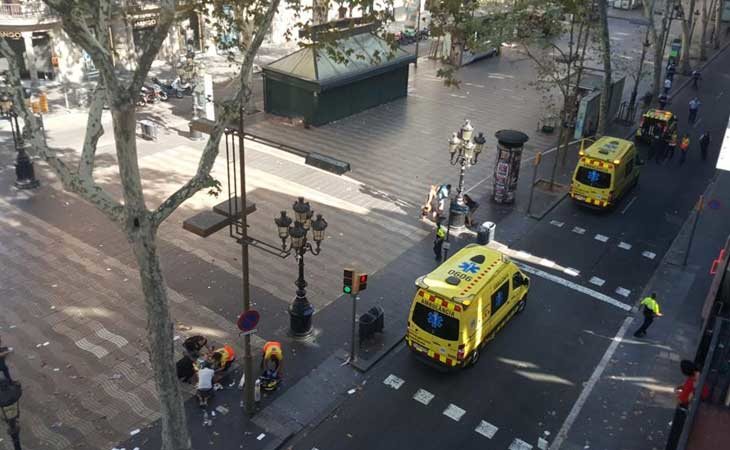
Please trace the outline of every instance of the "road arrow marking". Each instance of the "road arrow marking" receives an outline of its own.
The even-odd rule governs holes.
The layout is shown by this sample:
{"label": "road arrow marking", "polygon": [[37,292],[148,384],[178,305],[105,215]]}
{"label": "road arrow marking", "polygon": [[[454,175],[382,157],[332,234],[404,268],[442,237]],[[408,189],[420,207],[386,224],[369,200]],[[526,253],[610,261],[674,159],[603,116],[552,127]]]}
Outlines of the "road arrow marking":
{"label": "road arrow marking", "polygon": [[642,256],[647,257],[645,258],[651,259],[653,260],[656,256],[656,254],[652,252],[648,251],[644,251],[643,253],[642,251]]}
{"label": "road arrow marking", "polygon": [[588,281],[592,284],[599,286],[599,287],[604,285],[605,284],[605,280],[595,276],[594,276]]}
{"label": "road arrow marking", "polygon": [[610,239],[607,236],[599,234],[595,234],[594,239],[605,243],[606,242]]}
{"label": "road arrow marking", "polygon": [[443,412],[443,414],[457,422],[461,419],[466,412],[465,410],[453,404],[449,404],[449,405]]}
{"label": "road arrow marking", "polygon": [[626,304],[604,294],[589,288],[533,267],[520,262],[515,262],[523,271],[554,282],[592,297],[598,300],[617,307],[628,312],[633,308],[630,305]]}
{"label": "road arrow marking", "polygon": [[392,374],[390,374],[383,382],[384,384],[389,386],[394,389],[397,390],[404,384],[404,380],[403,380]]}
{"label": "road arrow marking", "polygon": [[427,406],[430,402],[435,396],[429,392],[423,389],[420,389],[414,394],[413,399]]}
{"label": "road arrow marking", "polygon": [[475,432],[476,432],[488,438],[488,439],[492,439],[498,430],[498,428],[490,423],[483,420],[481,420],[480,424],[475,428]]}
{"label": "road arrow marking", "polygon": [[572,229],[572,232],[579,234],[585,234],[586,230],[586,229],[579,227],[578,228],[577,226]]}
{"label": "road arrow marking", "polygon": [[622,241],[618,246],[620,248],[626,250],[630,250],[632,247],[632,245]]}
{"label": "road arrow marking", "polygon": [[508,448],[508,450],[530,450],[534,447],[533,446],[524,441],[520,440],[522,439],[515,438]]}

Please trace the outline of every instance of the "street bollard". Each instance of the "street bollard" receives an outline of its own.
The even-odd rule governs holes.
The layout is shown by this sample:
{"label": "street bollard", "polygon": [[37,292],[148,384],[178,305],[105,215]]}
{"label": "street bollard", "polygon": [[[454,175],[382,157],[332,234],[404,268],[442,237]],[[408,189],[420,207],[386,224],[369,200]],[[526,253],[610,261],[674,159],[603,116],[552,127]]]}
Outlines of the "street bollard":
{"label": "street bollard", "polygon": [[534,159],[534,167],[532,181],[530,191],[529,199],[527,209],[527,215],[530,216],[531,212],[531,207],[533,200],[535,185],[537,177],[538,169],[541,162],[541,158],[542,156],[541,152],[537,152]]}

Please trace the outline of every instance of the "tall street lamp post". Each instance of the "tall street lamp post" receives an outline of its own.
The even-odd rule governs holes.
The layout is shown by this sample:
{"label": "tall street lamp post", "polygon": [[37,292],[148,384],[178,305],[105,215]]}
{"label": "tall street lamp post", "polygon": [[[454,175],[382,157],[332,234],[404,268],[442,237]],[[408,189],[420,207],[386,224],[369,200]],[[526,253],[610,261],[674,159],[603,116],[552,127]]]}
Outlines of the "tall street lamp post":
{"label": "tall street lamp post", "polygon": [[17,153],[15,169],[16,173],[16,179],[15,186],[19,189],[30,189],[38,187],[40,184],[35,176],[33,163],[27,151],[30,145],[24,141],[21,130],[19,126],[17,113],[14,107],[14,103],[11,97],[3,92],[0,96],[0,117],[8,120],[10,124],[14,145]]}
{"label": "tall street lamp post", "polygon": [[468,209],[464,200],[464,176],[467,168],[477,164],[479,155],[483,149],[486,139],[481,131],[473,140],[472,138],[474,130],[469,120],[466,120],[464,124],[459,131],[453,133],[449,143],[450,165],[460,165],[460,174],[456,197],[452,201],[450,205],[448,228],[463,228],[465,225],[465,219]]}
{"label": "tall street lamp post", "polygon": [[[290,319],[290,329],[293,336],[302,337],[309,335],[312,329],[312,317],[315,310],[306,297],[306,288],[307,284],[304,278],[304,257],[307,252],[317,256],[321,250],[321,243],[324,239],[324,232],[327,227],[327,223],[320,213],[316,215],[316,219],[312,221],[313,212],[308,202],[305,202],[302,196],[293,204],[294,220],[287,216],[286,211],[281,211],[281,215],[274,220],[278,230],[278,234],[282,242],[282,251],[287,255],[294,254],[298,262],[298,277],[295,283],[297,289],[295,298],[289,309]],[[312,237],[315,243],[314,247],[308,239],[308,234],[311,229]]]}
{"label": "tall street lamp post", "polygon": [[14,450],[22,450],[19,437],[20,429],[19,425],[20,409],[19,400],[22,395],[22,389],[19,383],[12,383],[3,379],[0,383],[0,410],[2,413],[3,419],[7,426],[7,429],[12,441]]}

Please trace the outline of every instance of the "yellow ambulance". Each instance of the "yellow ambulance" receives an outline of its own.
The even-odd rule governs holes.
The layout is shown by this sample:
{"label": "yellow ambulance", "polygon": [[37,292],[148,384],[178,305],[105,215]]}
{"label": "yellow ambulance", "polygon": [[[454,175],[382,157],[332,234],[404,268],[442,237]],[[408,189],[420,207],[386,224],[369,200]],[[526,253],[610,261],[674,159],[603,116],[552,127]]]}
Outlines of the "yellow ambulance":
{"label": "yellow ambulance", "polygon": [[583,141],[579,154],[579,159],[574,172],[570,189],[570,196],[577,202],[582,205],[602,209],[613,207],[622,196],[638,183],[640,163],[635,145],[629,141],[613,137],[605,136],[592,143],[586,150]]}
{"label": "yellow ambulance", "polygon": [[456,253],[432,272],[416,280],[417,289],[410,309],[406,337],[407,345],[419,359],[441,368],[454,368],[470,366],[477,362],[482,348],[509,320],[514,314],[523,311],[526,305],[529,280],[509,258],[497,251],[481,245],[471,244]]}

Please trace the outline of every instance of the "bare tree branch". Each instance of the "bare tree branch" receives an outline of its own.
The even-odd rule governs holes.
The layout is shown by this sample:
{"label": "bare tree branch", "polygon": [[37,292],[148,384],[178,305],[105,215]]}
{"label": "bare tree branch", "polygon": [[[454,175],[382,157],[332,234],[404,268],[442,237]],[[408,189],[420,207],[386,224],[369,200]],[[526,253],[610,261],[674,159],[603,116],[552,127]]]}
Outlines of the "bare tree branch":
{"label": "bare tree branch", "polygon": [[134,73],[133,80],[129,88],[129,95],[134,99],[142,86],[151,66],[158,54],[163,42],[164,42],[175,19],[175,13],[177,5],[177,0],[162,0],[160,3],[159,18],[156,26],[153,32],[147,38],[144,43],[142,54],[137,63],[137,67]]}
{"label": "bare tree branch", "polygon": [[99,83],[94,91],[89,111],[84,142],[83,144],[81,158],[79,162],[77,171],[80,177],[92,179],[96,151],[99,138],[105,133],[101,122],[105,97],[106,93],[103,84]]}
{"label": "bare tree branch", "polygon": [[[160,205],[152,214],[152,221],[155,226],[159,226],[178,207],[202,188],[217,186],[217,181],[210,176],[210,172],[218,155],[220,140],[225,128],[238,113],[245,114],[245,107],[251,96],[250,79],[249,75],[253,66],[254,58],[260,47],[265,36],[265,32],[257,32],[245,52],[239,76],[240,86],[235,95],[232,99],[224,103],[213,130],[199,161],[198,168],[194,177],[164,201]],[[257,30],[268,30],[281,0],[271,0],[264,14],[256,25]]]}
{"label": "bare tree branch", "polygon": [[[83,48],[89,55],[95,66],[99,71],[108,89],[113,93],[117,93],[119,84],[114,72],[113,58],[109,46],[102,43],[108,42],[108,35],[102,38],[103,42],[99,40],[89,28],[86,20],[90,14],[94,16],[94,12],[86,8],[79,2],[71,0],[44,0],[62,19],[64,30],[75,43]],[[93,4],[102,11],[109,7],[110,0],[100,0]],[[107,34],[107,28],[97,31],[102,35]]]}
{"label": "bare tree branch", "polygon": [[15,107],[20,110],[20,114],[25,121],[25,129],[21,136],[28,136],[34,152],[50,165],[66,189],[77,194],[96,207],[108,218],[113,222],[120,223],[124,216],[124,207],[90,178],[81,177],[78,172],[73,171],[61,160],[52,154],[44,140],[40,124],[27,106],[24,99],[22,85],[20,81],[20,68],[18,64],[18,57],[8,44],[6,38],[1,38],[0,43],[0,54],[8,61],[7,82],[12,88]]}

